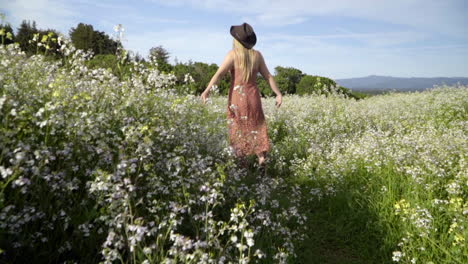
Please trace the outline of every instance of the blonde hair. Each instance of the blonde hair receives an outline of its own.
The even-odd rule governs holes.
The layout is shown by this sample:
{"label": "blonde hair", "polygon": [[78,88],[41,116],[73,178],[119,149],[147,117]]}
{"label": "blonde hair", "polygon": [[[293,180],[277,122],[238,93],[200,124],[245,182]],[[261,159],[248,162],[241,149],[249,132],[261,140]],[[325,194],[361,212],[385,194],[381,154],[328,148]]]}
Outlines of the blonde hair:
{"label": "blonde hair", "polygon": [[248,49],[243,46],[239,41],[234,38],[233,41],[233,48],[239,65],[238,65],[243,74],[243,81],[247,83],[250,78],[254,67],[254,61],[255,51],[252,49]]}

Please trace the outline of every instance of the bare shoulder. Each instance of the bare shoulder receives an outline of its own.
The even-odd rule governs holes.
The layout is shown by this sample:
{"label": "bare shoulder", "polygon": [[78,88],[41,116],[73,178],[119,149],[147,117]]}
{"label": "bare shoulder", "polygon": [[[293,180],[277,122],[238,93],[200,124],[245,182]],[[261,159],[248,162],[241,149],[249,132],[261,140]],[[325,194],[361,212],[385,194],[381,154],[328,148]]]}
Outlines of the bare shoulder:
{"label": "bare shoulder", "polygon": [[232,48],[231,51],[230,49],[226,55],[226,57],[233,58],[234,58],[235,54],[235,52]]}
{"label": "bare shoulder", "polygon": [[256,59],[256,64],[260,66],[261,67],[265,62],[264,58],[262,54],[259,50],[255,50],[256,57],[255,61]]}
{"label": "bare shoulder", "polygon": [[256,52],[257,61],[260,63],[265,60],[264,59],[264,58],[262,54],[259,50],[255,50]]}
{"label": "bare shoulder", "polygon": [[232,64],[234,62],[235,54],[234,50],[229,50],[231,51],[228,51],[225,57],[224,61],[227,63]]}
{"label": "bare shoulder", "polygon": [[263,57],[262,53],[258,50],[255,50],[257,55],[259,58],[263,58]]}
{"label": "bare shoulder", "polygon": [[233,51],[231,50],[229,51],[228,51],[223,61],[218,70],[222,71],[220,72],[225,72],[227,71],[233,66],[234,62],[234,58]]}
{"label": "bare shoulder", "polygon": [[256,49],[257,59],[258,67],[259,71],[264,78],[269,78],[267,77],[271,75],[270,74],[265,62],[264,58],[261,52],[257,50]]}

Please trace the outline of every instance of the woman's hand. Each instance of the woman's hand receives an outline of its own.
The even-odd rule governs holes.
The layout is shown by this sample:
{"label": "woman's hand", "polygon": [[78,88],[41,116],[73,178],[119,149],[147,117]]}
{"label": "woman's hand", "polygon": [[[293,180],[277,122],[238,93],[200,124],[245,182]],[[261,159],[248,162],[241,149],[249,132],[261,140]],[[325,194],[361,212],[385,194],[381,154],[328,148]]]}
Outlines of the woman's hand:
{"label": "woman's hand", "polygon": [[282,95],[277,95],[276,97],[276,101],[275,105],[279,108],[281,106],[282,102]]}
{"label": "woman's hand", "polygon": [[200,97],[202,101],[203,104],[205,104],[208,97],[209,93],[208,91],[204,91],[201,95]]}

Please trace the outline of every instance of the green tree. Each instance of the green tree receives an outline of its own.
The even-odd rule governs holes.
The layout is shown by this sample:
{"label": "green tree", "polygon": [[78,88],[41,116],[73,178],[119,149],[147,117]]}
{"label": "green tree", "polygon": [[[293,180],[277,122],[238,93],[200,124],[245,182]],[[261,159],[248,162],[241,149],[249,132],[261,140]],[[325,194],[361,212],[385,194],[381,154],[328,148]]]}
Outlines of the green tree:
{"label": "green tree", "polygon": [[275,69],[275,81],[276,81],[278,85],[280,90],[287,94],[295,94],[296,92],[296,87],[299,82],[304,75],[301,70],[291,67],[285,67],[277,66]]}
{"label": "green tree", "polygon": [[[194,62],[190,61],[186,63],[177,63],[173,68],[173,72],[177,79],[177,85],[184,85],[185,74],[190,74],[194,80],[194,82],[191,86],[192,93],[201,94],[208,85],[212,77],[218,69],[218,66],[215,64],[208,64],[200,62]],[[223,95],[227,95],[230,85],[230,81],[231,77],[230,74],[226,74],[226,76],[218,82],[218,88],[219,92]]]}
{"label": "green tree", "polygon": [[19,43],[21,49],[29,55],[40,53],[57,57],[61,56],[58,50],[60,47],[57,40],[59,35],[58,31],[53,29],[41,30],[37,29],[35,21],[31,22],[29,21],[23,20],[19,28],[14,40]]}
{"label": "green tree", "polygon": [[297,86],[297,94],[299,95],[312,94],[327,94],[331,92],[336,87],[336,83],[332,80],[328,78],[324,77],[318,76],[305,75],[301,80]]}
{"label": "green tree", "polygon": [[162,46],[160,45],[156,47],[152,47],[149,52],[149,56],[159,61],[161,61],[167,63],[168,63],[168,59],[170,58],[169,54],[171,54]]}
{"label": "green tree", "polygon": [[9,44],[14,43],[15,39],[14,33],[12,28],[10,24],[0,24],[0,44],[8,45]]}
{"label": "green tree", "polygon": [[220,80],[220,81],[218,84],[218,88],[221,95],[227,95],[229,91],[231,84],[231,76],[228,72],[228,74],[226,74],[224,78]]}
{"label": "green tree", "polygon": [[34,36],[34,34],[38,33],[38,32],[35,21],[31,22],[29,21],[23,20],[18,29],[17,34],[15,38],[15,41],[19,43],[21,50],[25,52],[30,55],[30,54],[34,54],[36,51],[36,44],[31,43],[30,40],[32,40]]}
{"label": "green tree", "polygon": [[261,75],[257,75],[257,86],[260,92],[263,97],[270,97],[274,95],[274,93],[272,89],[270,87],[267,81]]}
{"label": "green tree", "polygon": [[149,51],[149,60],[157,62],[158,66],[158,69],[163,72],[169,72],[172,70],[173,66],[169,64],[169,58],[170,58],[169,54],[171,54],[162,46],[160,45],[156,47],[152,47]]}
{"label": "green tree", "polygon": [[88,50],[93,49],[93,39],[94,29],[92,25],[88,25],[83,23],[79,23],[76,28],[71,28],[70,33],[69,31],[70,38],[73,44],[77,49]]}
{"label": "green tree", "polygon": [[111,70],[117,77],[118,68],[117,66],[118,64],[118,59],[116,55],[112,54],[98,54],[93,57],[93,58],[86,62],[87,66],[92,69],[101,68],[107,69]]}
{"label": "green tree", "polygon": [[297,90],[296,91],[298,95],[303,95],[315,93],[319,88],[318,89],[317,84],[318,82],[317,77],[309,75],[305,75],[298,84],[297,86]]}
{"label": "green tree", "polygon": [[43,54],[53,56],[57,58],[58,58],[62,56],[58,50],[60,46],[58,42],[59,33],[56,30],[52,29],[49,29],[45,30],[39,30],[37,34],[37,43],[33,44],[37,45],[36,52],[39,52]]}
{"label": "green tree", "polygon": [[133,54],[133,60],[137,62],[146,62],[146,61],[142,55],[137,52]]}
{"label": "green tree", "polygon": [[316,94],[343,94],[350,98],[360,99],[361,97],[355,95],[348,89],[344,87],[337,85],[336,82],[331,79],[324,77],[318,76],[304,75],[301,80],[297,86],[297,95]]}
{"label": "green tree", "polygon": [[[174,65],[172,72],[176,77],[176,86],[181,87],[187,85],[185,82],[185,74],[189,74],[192,75],[191,73],[191,69],[189,65],[185,63],[176,63],[178,64]],[[195,93],[196,91],[196,87],[195,89],[196,84],[192,83],[193,84],[187,84],[189,85],[189,89],[191,93]]]}
{"label": "green tree", "polygon": [[8,45],[14,42],[14,33],[12,28],[10,24],[9,23],[5,23],[6,16],[4,13],[0,12],[0,44]]}
{"label": "green tree", "polygon": [[111,39],[108,35],[103,32],[99,31],[94,31],[93,33],[92,46],[93,52],[96,54],[115,54],[120,44],[120,43]]}
{"label": "green tree", "polygon": [[120,43],[116,41],[111,39],[108,35],[103,32],[97,31],[92,27],[94,26],[82,23],[79,23],[76,28],[71,28],[69,33],[71,41],[76,48],[84,50],[92,50],[95,55],[102,54],[115,54]]}

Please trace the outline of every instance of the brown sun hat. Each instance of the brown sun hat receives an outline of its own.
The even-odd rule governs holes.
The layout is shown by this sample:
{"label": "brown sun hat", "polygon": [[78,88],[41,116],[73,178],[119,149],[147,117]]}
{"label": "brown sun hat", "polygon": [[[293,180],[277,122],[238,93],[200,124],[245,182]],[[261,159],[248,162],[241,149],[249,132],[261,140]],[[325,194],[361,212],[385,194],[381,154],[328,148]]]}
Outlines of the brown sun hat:
{"label": "brown sun hat", "polygon": [[256,35],[252,27],[247,23],[244,23],[240,25],[235,25],[231,26],[230,31],[231,35],[242,44],[245,48],[250,49],[255,45],[257,40]]}

